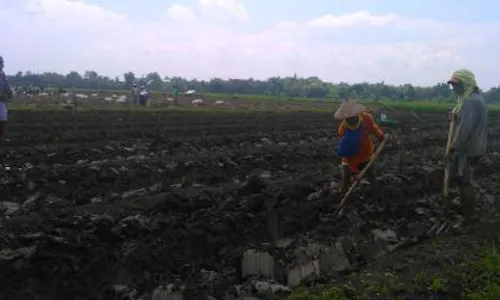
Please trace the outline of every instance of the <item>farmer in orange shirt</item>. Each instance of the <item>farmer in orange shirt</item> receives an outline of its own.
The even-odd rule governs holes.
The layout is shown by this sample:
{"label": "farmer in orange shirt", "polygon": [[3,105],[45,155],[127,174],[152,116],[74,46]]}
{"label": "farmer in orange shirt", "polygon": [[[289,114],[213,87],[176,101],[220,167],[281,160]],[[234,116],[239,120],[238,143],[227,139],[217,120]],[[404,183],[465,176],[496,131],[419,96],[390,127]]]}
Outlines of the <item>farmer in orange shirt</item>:
{"label": "farmer in orange shirt", "polygon": [[[373,150],[372,135],[374,135],[380,142],[389,137],[389,134],[384,134],[375,121],[372,115],[368,113],[366,107],[356,102],[344,102],[335,113],[335,118],[342,121],[338,130],[341,140],[337,154],[342,160],[342,194],[346,193],[352,180],[352,175],[357,176],[362,169],[366,166],[374,152]],[[367,172],[368,179],[376,192],[377,190],[375,168],[372,164]]]}

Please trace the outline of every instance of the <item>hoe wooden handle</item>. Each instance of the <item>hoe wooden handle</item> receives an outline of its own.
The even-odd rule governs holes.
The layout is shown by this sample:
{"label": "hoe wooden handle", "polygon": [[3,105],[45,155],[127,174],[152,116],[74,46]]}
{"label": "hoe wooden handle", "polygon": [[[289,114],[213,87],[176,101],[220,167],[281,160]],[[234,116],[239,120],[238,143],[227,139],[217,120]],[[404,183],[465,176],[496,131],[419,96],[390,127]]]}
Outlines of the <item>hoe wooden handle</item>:
{"label": "hoe wooden handle", "polygon": [[[449,126],[449,130],[448,137],[445,154],[445,158],[446,160],[448,156],[451,149],[451,146],[455,132],[456,126],[455,117],[453,116]],[[451,163],[447,161],[445,161],[445,167],[444,186],[443,190],[444,194],[444,196],[446,199],[449,195],[449,188],[451,169]]]}
{"label": "hoe wooden handle", "polygon": [[343,197],[340,204],[339,209],[339,216],[342,212],[342,209],[346,202],[349,196],[360,181],[363,177],[369,168],[379,155],[384,147],[387,140],[388,139],[384,139],[380,144],[376,151],[375,151],[367,165],[365,166],[357,178]]}

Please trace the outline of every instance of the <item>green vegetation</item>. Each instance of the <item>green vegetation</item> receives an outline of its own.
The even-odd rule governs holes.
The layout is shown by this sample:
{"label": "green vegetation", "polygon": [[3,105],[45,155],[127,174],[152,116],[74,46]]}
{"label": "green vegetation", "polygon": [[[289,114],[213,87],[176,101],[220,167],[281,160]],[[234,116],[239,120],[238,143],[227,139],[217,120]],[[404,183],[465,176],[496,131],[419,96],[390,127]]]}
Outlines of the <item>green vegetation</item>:
{"label": "green vegetation", "polygon": [[[52,72],[37,74],[29,72],[20,72],[7,78],[12,85],[34,88],[51,88],[103,90],[130,92],[134,82],[141,84],[149,83],[148,85],[152,91],[165,92],[195,90],[200,93],[212,95],[225,98],[232,97],[255,99],[256,97],[263,100],[292,99],[356,99],[364,101],[374,100],[407,101],[426,99],[434,101],[445,101],[452,100],[456,97],[447,84],[441,83],[427,87],[420,87],[407,84],[397,86],[385,84],[384,82],[372,83],[360,83],[354,84],[325,82],[316,77],[301,78],[296,76],[284,77],[273,77],[266,80],[244,79],[232,79],[224,80],[216,77],[210,80],[190,80],[179,77],[167,77],[163,78],[156,72],[149,73],[144,78],[138,78],[133,72],[128,72],[123,75],[123,79],[103,76],[94,71],[87,71],[82,75],[76,72],[71,72],[65,75]],[[484,92],[488,102],[500,102],[500,87],[496,87]],[[443,78],[444,83],[448,78]]]}
{"label": "green vegetation", "polygon": [[290,300],[341,300],[348,299],[343,289],[334,285],[317,285],[309,288],[304,287],[300,287],[294,290],[292,294],[286,299]]}
{"label": "green vegetation", "polygon": [[[135,113],[148,112],[189,112],[212,113],[242,113],[265,112],[281,113],[296,112],[330,112],[332,109],[328,107],[322,108],[294,107],[266,107],[262,108],[232,107],[228,108],[222,107],[209,107],[185,105],[173,106],[153,106],[145,108],[141,107],[134,107],[125,105],[87,104],[77,106],[77,111],[120,111],[127,112],[131,111]],[[66,104],[62,105],[58,104],[30,103],[13,103],[8,106],[10,111],[22,110],[45,111],[72,111],[75,107],[70,104]]]}
{"label": "green vegetation", "polygon": [[[500,300],[500,250],[495,245],[478,250],[471,256],[463,256],[461,260],[448,262],[446,267],[441,270],[425,270],[412,274],[401,274],[397,275],[387,272],[380,276],[366,276],[362,278],[358,275],[350,276],[349,285],[328,284],[303,286],[296,288],[286,300],[317,300],[372,299],[404,299],[408,296],[413,296],[424,299],[453,299],[476,300]],[[359,284],[350,284],[358,281]]]}

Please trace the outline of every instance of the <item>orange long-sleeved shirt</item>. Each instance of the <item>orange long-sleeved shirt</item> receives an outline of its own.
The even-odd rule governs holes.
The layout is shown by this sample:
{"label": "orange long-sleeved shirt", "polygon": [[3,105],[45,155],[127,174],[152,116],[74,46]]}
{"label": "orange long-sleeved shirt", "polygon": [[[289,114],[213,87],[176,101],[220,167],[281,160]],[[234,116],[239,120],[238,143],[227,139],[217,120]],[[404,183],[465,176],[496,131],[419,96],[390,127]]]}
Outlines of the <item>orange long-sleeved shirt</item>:
{"label": "orange long-sleeved shirt", "polygon": [[[352,157],[347,158],[343,158],[343,160],[349,167],[351,171],[355,174],[359,174],[359,164],[365,162],[369,160],[373,154],[373,143],[371,139],[371,135],[374,134],[378,139],[378,140],[382,141],[384,137],[384,133],[376,123],[372,115],[365,112],[361,114],[361,119],[360,126],[362,126],[361,139],[361,147],[360,152],[356,155]],[[339,127],[338,132],[341,138],[343,136],[347,128],[344,120]]]}

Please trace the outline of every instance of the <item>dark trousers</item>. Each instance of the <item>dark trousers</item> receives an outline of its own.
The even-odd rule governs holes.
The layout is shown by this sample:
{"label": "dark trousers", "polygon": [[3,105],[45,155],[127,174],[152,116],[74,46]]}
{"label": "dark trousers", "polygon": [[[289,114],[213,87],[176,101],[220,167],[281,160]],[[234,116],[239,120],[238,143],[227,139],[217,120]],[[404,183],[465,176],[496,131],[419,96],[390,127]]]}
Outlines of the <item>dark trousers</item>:
{"label": "dark trousers", "polygon": [[[348,166],[343,164],[342,167],[342,188],[341,192],[343,195],[349,190],[350,186],[353,181],[353,175]],[[370,183],[374,189],[375,191],[378,188],[376,180],[376,168],[374,163],[372,163],[370,167],[366,172],[367,178]],[[369,162],[364,162],[359,164],[359,169],[360,171],[364,169],[368,163]]]}
{"label": "dark trousers", "polygon": [[147,100],[148,100],[148,96],[145,96],[141,95],[139,99],[139,104],[142,106],[146,106]]}

